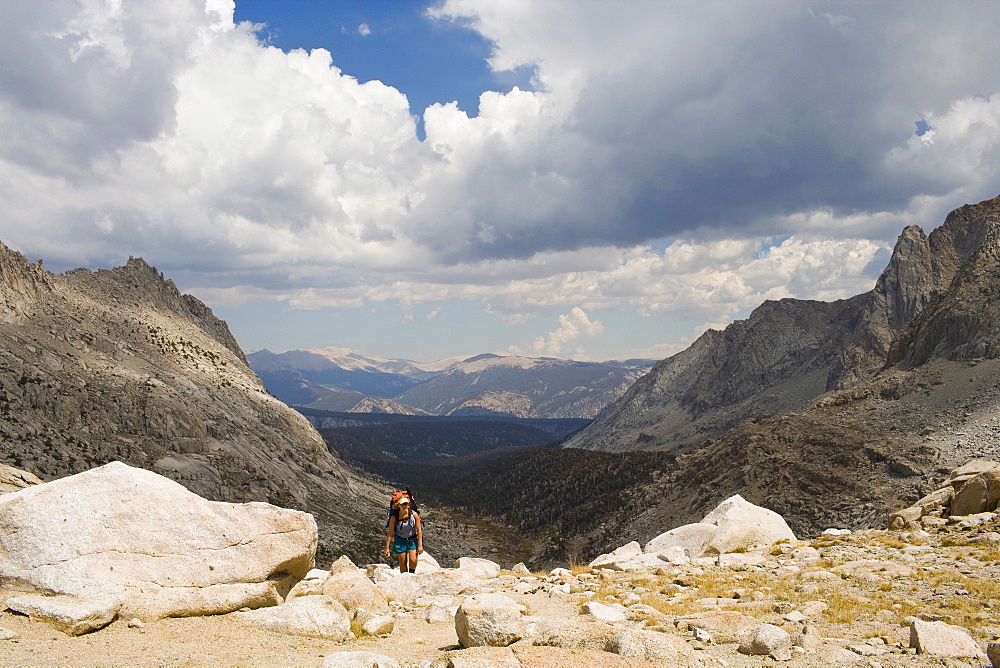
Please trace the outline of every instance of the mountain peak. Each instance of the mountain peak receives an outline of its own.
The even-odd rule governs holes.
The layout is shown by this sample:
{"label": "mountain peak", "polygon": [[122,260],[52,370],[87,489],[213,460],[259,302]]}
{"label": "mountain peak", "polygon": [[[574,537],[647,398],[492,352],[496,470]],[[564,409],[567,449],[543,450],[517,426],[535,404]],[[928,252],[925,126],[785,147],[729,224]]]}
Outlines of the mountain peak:
{"label": "mountain peak", "polygon": [[31,312],[34,304],[41,298],[52,291],[52,275],[44,269],[41,260],[31,263],[20,253],[0,242],[0,318],[7,322],[14,322],[28,316]]}
{"label": "mountain peak", "polygon": [[731,429],[748,418],[781,415],[805,409],[822,394],[832,390],[852,388],[870,380],[888,365],[903,361],[910,368],[936,358],[1000,357],[1000,283],[994,278],[1000,259],[1000,197],[954,210],[928,237],[918,226],[903,228],[888,264],[871,291],[837,302],[785,299],[761,304],[746,320],[734,322],[716,335],[702,335],[691,347],[661,362],[589,427],[567,442],[567,446],[615,451],[653,449],[686,451]]}

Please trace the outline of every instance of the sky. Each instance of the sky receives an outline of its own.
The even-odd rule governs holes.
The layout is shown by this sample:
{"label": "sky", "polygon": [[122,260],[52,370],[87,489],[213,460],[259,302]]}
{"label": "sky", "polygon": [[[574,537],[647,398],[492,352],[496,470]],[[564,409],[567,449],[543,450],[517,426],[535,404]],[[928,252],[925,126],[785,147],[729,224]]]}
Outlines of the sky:
{"label": "sky", "polygon": [[0,13],[0,241],[57,272],[77,267],[112,268],[140,256],[224,318],[245,350],[343,347],[370,356],[425,361],[492,351],[592,359],[639,357],[662,359],[683,349],[708,328],[722,328],[768,299],[840,299],[871,289],[905,225],[935,229],[951,209],[1000,195],[1000,2],[952,2],[645,0],[433,0],[6,0]]}

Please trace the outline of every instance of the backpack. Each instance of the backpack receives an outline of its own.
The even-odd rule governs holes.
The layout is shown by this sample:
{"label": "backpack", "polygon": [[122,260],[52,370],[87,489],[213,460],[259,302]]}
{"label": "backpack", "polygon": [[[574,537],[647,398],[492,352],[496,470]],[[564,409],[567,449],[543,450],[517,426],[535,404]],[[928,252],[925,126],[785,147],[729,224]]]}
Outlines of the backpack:
{"label": "backpack", "polygon": [[423,521],[420,515],[413,496],[408,487],[406,490],[394,492],[391,496],[387,512],[385,527],[388,530],[391,518],[395,516],[398,520],[398,509],[396,505],[402,497],[407,497],[410,501],[410,510],[415,516],[419,525],[423,526]]}

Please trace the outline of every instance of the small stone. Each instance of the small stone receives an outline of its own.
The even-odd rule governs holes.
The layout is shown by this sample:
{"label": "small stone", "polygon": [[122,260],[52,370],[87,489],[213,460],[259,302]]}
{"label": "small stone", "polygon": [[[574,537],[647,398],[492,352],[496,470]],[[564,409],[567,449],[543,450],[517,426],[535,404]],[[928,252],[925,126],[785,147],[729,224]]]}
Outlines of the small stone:
{"label": "small stone", "polygon": [[394,617],[391,615],[380,615],[371,618],[362,625],[362,629],[369,635],[380,636],[391,634],[394,628]]}
{"label": "small stone", "polygon": [[820,614],[828,608],[828,604],[822,601],[808,601],[798,606],[797,609],[804,615],[808,617]]}
{"label": "small stone", "polygon": [[583,614],[589,614],[601,621],[608,623],[614,623],[626,621],[626,615],[612,606],[605,605],[595,601],[588,601],[582,607]]}
{"label": "small stone", "polygon": [[567,596],[571,593],[571,589],[569,584],[564,584],[553,586],[549,591],[549,597],[560,597]]}
{"label": "small stone", "polygon": [[740,653],[758,656],[771,656],[777,660],[791,660],[791,635],[779,627],[769,624],[763,624],[754,631],[744,643],[737,648]]}
{"label": "small stone", "polygon": [[134,628],[141,629],[145,626],[141,619],[137,618],[131,618],[127,623],[127,628]]}
{"label": "small stone", "polygon": [[987,645],[987,655],[993,667],[995,668],[1000,665],[1000,643],[996,642],[992,642]]}
{"label": "small stone", "polygon": [[630,606],[641,602],[641,598],[634,593],[630,592],[623,596],[622,600],[622,604],[626,606]]}
{"label": "small stone", "polygon": [[713,638],[711,634],[707,631],[701,628],[695,627],[693,634],[696,640],[707,645],[712,643]]}
{"label": "small stone", "polygon": [[19,638],[20,636],[19,634],[13,631],[4,628],[0,628],[0,640],[10,640]]}
{"label": "small stone", "polygon": [[886,653],[888,650],[882,647],[877,647],[866,643],[864,644],[853,644],[848,646],[847,649],[848,649],[856,654],[863,656],[877,656]]}

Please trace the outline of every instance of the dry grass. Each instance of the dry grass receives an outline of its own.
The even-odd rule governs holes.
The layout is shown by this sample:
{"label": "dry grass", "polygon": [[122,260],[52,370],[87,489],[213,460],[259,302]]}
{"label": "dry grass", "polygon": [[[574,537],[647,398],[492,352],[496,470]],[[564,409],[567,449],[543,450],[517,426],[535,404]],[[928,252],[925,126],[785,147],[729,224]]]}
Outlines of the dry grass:
{"label": "dry grass", "polygon": [[646,594],[641,597],[640,602],[653,608],[664,614],[674,616],[682,616],[691,612],[691,606],[689,601],[676,602],[671,600],[671,598],[662,594]]}
{"label": "dry grass", "polygon": [[[877,635],[905,627],[907,619],[923,614],[939,615],[948,623],[963,626],[979,638],[989,638],[1000,629],[1000,604],[994,612],[992,605],[1000,599],[1000,579],[992,576],[993,570],[981,572],[963,567],[959,560],[971,556],[986,564],[1000,563],[1000,542],[974,543],[958,537],[942,536],[944,546],[935,538],[926,542],[934,548],[934,559],[904,576],[874,573],[874,579],[863,576],[825,580],[807,579],[812,567],[796,572],[764,570],[735,571],[709,567],[700,572],[675,571],[681,575],[652,577],[622,573],[604,578],[596,595],[609,600],[620,600],[621,593],[641,585],[647,592],[638,591],[641,602],[668,616],[683,616],[702,609],[693,602],[702,598],[737,599],[733,604],[719,607],[755,616],[773,614],[775,603],[780,602],[796,606],[813,601],[823,601],[828,606],[815,621],[832,626],[831,633],[847,636],[859,633]],[[811,544],[825,552],[815,565],[824,570],[858,559],[898,560],[898,550],[915,543],[903,543],[892,533],[880,535],[822,537]],[[789,548],[776,545],[770,549],[772,556],[783,555]]]}
{"label": "dry grass", "polygon": [[871,539],[868,544],[874,546],[879,546],[889,548],[901,549],[911,545],[911,543],[904,542],[895,538],[890,535],[884,535],[886,536],[881,536]]}

